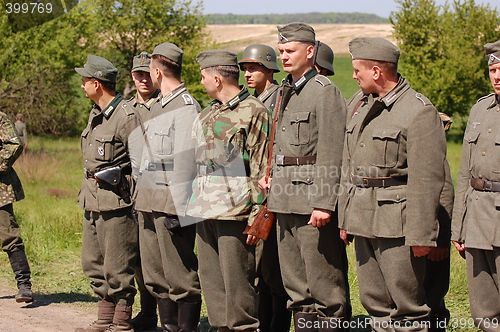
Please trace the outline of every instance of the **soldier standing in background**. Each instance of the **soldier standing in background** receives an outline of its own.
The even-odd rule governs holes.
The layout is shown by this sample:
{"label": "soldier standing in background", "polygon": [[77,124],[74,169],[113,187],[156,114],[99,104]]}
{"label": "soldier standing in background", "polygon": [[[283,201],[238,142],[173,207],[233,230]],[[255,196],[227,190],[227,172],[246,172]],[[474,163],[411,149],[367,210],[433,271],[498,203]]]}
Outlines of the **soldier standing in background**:
{"label": "soldier standing in background", "polygon": [[436,244],[439,229],[437,213],[445,178],[446,141],[442,123],[436,109],[428,99],[411,88],[408,83],[396,70],[400,52],[395,45],[383,38],[354,38],[349,45],[354,70],[353,78],[357,80],[361,89],[348,102],[348,114],[352,117],[347,125],[343,162],[342,181],[344,192],[339,208],[341,216],[342,237],[346,242],[348,233],[354,235],[355,241],[358,281],[361,302],[371,317],[371,326],[374,331],[400,330],[405,331],[427,331],[430,310],[426,303],[424,284],[426,256]]}
{"label": "soldier standing in background", "polygon": [[196,100],[190,95],[181,79],[183,51],[172,43],[162,43],[154,48],[150,65],[150,72],[154,87],[161,89],[161,97],[156,100],[152,107],[149,118],[145,125],[145,143],[135,197],[135,208],[138,212],[140,253],[145,284],[147,288],[157,299],[161,325],[164,330],[170,332],[196,332],[199,321],[201,306],[201,291],[198,276],[198,262],[194,250],[196,231],[196,225],[181,225],[180,219],[185,218],[186,206],[191,194],[191,187],[196,171],[191,134],[192,126],[201,108]]}
{"label": "soldier standing in background", "polygon": [[83,155],[84,177],[78,199],[80,206],[84,211],[82,247],[82,267],[85,274],[90,280],[92,289],[98,296],[98,319],[85,328],[78,328],[75,332],[123,331],[132,332],[133,328],[130,324],[134,299],[136,292],[134,285],[135,266],[137,254],[138,227],[132,216],[132,204],[131,193],[133,188],[132,169],[138,167],[129,154],[129,147],[132,143],[129,137],[133,130],[141,126],[138,116],[128,107],[124,107],[125,102],[115,88],[118,71],[110,61],[98,56],[89,55],[84,67],[75,69],[82,77],[82,88],[88,98],[95,102],[90,114],[88,124],[81,136],[81,146]]}
{"label": "soldier standing in background", "polygon": [[461,163],[452,220],[452,240],[455,246],[466,259],[471,313],[475,326],[485,331],[498,331],[498,326],[500,319],[500,301],[499,282],[498,278],[500,269],[500,229],[498,225],[500,217],[500,173],[499,169],[500,161],[500,154],[498,150],[500,131],[500,40],[493,43],[487,43],[484,47],[488,62],[489,76],[494,92],[482,98],[472,107],[464,136]]}
{"label": "soldier standing in background", "polygon": [[207,50],[199,53],[196,58],[201,70],[203,84],[209,96],[215,100],[201,112],[193,133],[196,139],[196,161],[198,168],[198,174],[193,185],[193,196],[190,202],[189,214],[204,219],[197,224],[197,234],[198,254],[200,265],[200,278],[207,306],[209,323],[220,331],[249,331],[257,329],[259,325],[257,314],[256,293],[254,288],[255,276],[255,245],[259,239],[254,236],[242,234],[248,225],[252,225],[264,202],[266,196],[257,188],[257,181],[264,174],[267,161],[269,110],[259,101],[250,95],[246,88],[238,86],[239,72],[236,53],[225,50]]}
{"label": "soldier standing in background", "polygon": [[284,286],[291,299],[287,308],[294,312],[295,331],[309,331],[313,325],[313,331],[320,324],[322,331],[343,331],[343,322],[350,319],[349,288],[345,270],[346,255],[344,242],[340,241],[336,210],[346,115],[345,98],[331,81],[318,73],[314,67],[315,43],[315,33],[313,28],[303,23],[291,23],[279,28],[278,45],[284,70],[289,74],[282,84],[280,100],[277,105],[277,119],[274,125],[276,132],[272,170],[272,179],[258,181],[261,188],[270,190],[268,198],[268,209],[276,213],[279,258]]}
{"label": "soldier standing in background", "polygon": [[334,55],[333,50],[326,44],[320,41],[317,41],[316,50],[315,67],[318,73],[324,76],[329,76],[334,75],[334,67],[333,69]]}
{"label": "soldier standing in background", "polygon": [[[128,100],[125,106],[131,107],[140,118],[143,124],[149,117],[151,108],[157,97],[160,91],[154,87],[150,75],[150,62],[151,54],[142,51],[139,55],[134,56],[131,74],[133,80],[136,88],[136,95]],[[130,321],[135,331],[140,331],[152,329],[157,327],[158,318],[156,310],[157,306],[156,299],[145,287],[143,275],[141,267],[140,254],[136,265],[135,278],[140,297],[140,312]]]}
{"label": "soldier standing in background", "polygon": [[20,229],[15,217],[12,203],[24,199],[24,193],[20,180],[12,166],[21,154],[23,150],[23,145],[20,141],[17,135],[12,122],[5,113],[0,112],[0,183],[2,186],[0,204],[0,240],[3,251],[7,252],[17,282],[18,292],[15,298],[17,302],[33,302],[33,294],[31,288],[30,276],[31,272],[25,252],[25,246],[20,234]]}
{"label": "soldier standing in background", "polygon": [[[260,332],[289,332],[291,320],[291,313],[286,306],[289,298],[284,288],[281,276],[277,247],[276,225],[273,224],[267,240],[258,242],[256,246],[257,278],[256,283],[258,294],[258,316],[260,324],[259,328]],[[260,44],[254,44],[245,48],[242,55],[242,59],[238,62],[241,70],[244,74],[248,87],[255,89],[254,94],[270,111],[271,120],[277,99],[279,86],[273,77],[274,73],[279,72],[276,53],[272,47]]]}
{"label": "soldier standing in background", "polygon": [[24,116],[21,112],[16,115],[14,126],[15,124],[15,129],[17,133],[19,139],[24,149],[26,149],[28,144],[28,136],[27,127],[25,123],[24,122]]}

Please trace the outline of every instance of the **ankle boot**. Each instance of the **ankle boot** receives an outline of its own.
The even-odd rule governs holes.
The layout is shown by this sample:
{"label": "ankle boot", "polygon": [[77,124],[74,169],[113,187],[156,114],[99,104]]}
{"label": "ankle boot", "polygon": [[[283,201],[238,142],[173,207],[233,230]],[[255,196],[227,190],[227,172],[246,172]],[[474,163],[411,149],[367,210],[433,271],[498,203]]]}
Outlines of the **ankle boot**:
{"label": "ankle boot", "polygon": [[287,307],[288,296],[272,295],[272,319],[270,327],[270,332],[288,332],[290,329],[292,313]]}
{"label": "ankle boot", "polygon": [[157,299],[159,317],[160,319],[161,326],[165,331],[170,332],[177,332],[181,329],[178,324],[178,304],[174,301],[168,298]]}
{"label": "ankle boot", "polygon": [[178,325],[180,329],[179,332],[196,332],[198,329],[201,307],[201,301],[199,302],[191,302],[193,303],[186,302],[182,302],[178,303]]}
{"label": "ankle boot", "polygon": [[9,260],[17,282],[18,292],[16,296],[15,295],[16,302],[24,302],[28,303],[33,301],[33,294],[31,288],[30,275],[31,273],[27,258],[24,249],[22,249],[12,252],[8,252]]}
{"label": "ankle boot", "polygon": [[126,306],[116,305],[112,324],[104,332],[135,332],[131,324],[130,325],[132,314],[132,306]]}
{"label": "ankle boot", "polygon": [[317,318],[319,327],[318,332],[343,332],[344,330],[342,323],[345,320],[336,318],[328,317],[324,317],[318,316]]}
{"label": "ankle boot", "polygon": [[318,332],[317,323],[318,325],[317,318],[317,313],[315,312],[295,312],[294,315],[294,327],[296,332]]}
{"label": "ankle boot", "polygon": [[98,300],[98,319],[90,324],[87,328],[79,328],[74,332],[102,332],[106,330],[113,322],[115,311],[115,304],[104,300]]}
{"label": "ankle boot", "polygon": [[140,300],[141,310],[131,321],[132,326],[133,326],[135,331],[140,331],[151,330],[157,327],[158,317],[156,311],[157,306],[157,302],[156,298],[147,291],[140,291]]}

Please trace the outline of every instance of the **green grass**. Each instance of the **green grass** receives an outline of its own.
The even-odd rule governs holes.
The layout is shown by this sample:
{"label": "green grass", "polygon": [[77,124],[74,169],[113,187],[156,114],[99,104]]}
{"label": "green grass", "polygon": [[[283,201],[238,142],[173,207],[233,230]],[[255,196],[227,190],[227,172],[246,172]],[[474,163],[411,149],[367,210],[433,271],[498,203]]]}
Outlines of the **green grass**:
{"label": "green grass", "polygon": [[[13,205],[21,228],[21,234],[25,242],[33,273],[34,290],[40,297],[52,302],[63,302],[86,306],[94,306],[95,298],[81,270],[80,260],[81,246],[81,222],[83,213],[76,203],[76,198],[82,177],[82,165],[78,139],[74,138],[63,139],[31,138],[29,150],[14,166],[21,178],[26,192],[26,199]],[[446,299],[453,318],[458,321],[470,317],[465,266],[465,262],[453,249],[452,254],[450,290]],[[364,317],[366,313],[359,300],[355,267],[354,250],[352,245],[347,248],[350,266],[349,277],[354,317]],[[455,181],[458,173],[461,145],[457,143],[448,143],[448,154],[452,175]],[[4,286],[15,287],[15,282],[6,255],[0,261],[0,281]],[[202,309],[202,327],[205,332],[209,326],[206,319],[206,307]],[[452,331],[476,331],[473,329],[448,329]],[[134,309],[138,310],[138,298]]]}

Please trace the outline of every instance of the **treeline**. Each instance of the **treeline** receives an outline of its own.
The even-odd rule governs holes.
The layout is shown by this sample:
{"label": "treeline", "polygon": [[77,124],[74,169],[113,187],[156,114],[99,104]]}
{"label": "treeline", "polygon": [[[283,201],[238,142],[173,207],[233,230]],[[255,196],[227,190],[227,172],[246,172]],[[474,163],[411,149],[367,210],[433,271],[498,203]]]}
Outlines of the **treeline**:
{"label": "treeline", "polygon": [[292,14],[274,14],[252,15],[218,14],[212,14],[207,16],[207,24],[286,24],[292,22],[306,22],[310,24],[372,24],[389,23],[389,19],[380,17],[374,14],[354,13],[330,13],[310,12],[312,13]]}

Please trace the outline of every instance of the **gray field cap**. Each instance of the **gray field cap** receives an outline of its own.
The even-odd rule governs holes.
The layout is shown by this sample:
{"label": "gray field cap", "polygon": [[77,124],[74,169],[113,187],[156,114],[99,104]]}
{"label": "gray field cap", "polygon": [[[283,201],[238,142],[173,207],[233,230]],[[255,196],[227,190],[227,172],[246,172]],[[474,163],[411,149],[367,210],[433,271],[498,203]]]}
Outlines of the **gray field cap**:
{"label": "gray field cap", "polygon": [[151,55],[147,52],[142,52],[138,55],[134,56],[133,61],[133,66],[131,71],[134,72],[139,71],[150,72],[150,68],[149,67]]}
{"label": "gray field cap", "polygon": [[500,62],[500,40],[493,43],[488,43],[484,45],[484,50],[485,50],[488,62],[488,65],[491,65]]}
{"label": "gray field cap", "polygon": [[180,65],[182,64],[183,53],[185,53],[176,45],[175,44],[166,42],[167,43],[163,43],[156,46],[152,54],[152,56],[157,55],[161,55]]}
{"label": "gray field cap", "polygon": [[314,29],[310,26],[304,23],[300,22],[293,22],[283,26],[277,26],[278,32],[278,43],[280,44],[295,41],[306,42],[314,44],[315,42],[315,33]]}
{"label": "gray field cap", "polygon": [[101,81],[114,83],[116,81],[118,73],[118,69],[110,62],[104,58],[94,55],[88,55],[87,60],[83,68],[75,68],[75,71],[82,76],[97,79]]}
{"label": "gray field cap", "polygon": [[351,56],[353,60],[359,59],[380,61],[385,62],[396,63],[397,65],[400,54],[398,47],[386,39],[378,37],[360,37],[354,39],[350,41],[349,45],[349,49]]}
{"label": "gray field cap", "polygon": [[196,61],[200,64],[200,69],[204,69],[209,67],[220,66],[238,66],[237,58],[237,54],[235,52],[228,50],[216,49],[214,50],[207,50],[201,51],[196,57]]}

